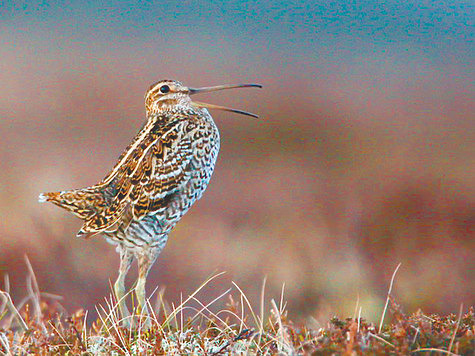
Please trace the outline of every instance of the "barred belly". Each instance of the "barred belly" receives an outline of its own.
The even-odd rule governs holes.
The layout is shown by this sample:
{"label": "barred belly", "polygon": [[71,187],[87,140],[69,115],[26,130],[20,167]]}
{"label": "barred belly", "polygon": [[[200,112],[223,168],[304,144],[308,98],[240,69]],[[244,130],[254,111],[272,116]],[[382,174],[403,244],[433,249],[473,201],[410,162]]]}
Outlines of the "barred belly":
{"label": "barred belly", "polygon": [[[138,252],[146,248],[157,250],[159,254],[165,246],[168,239],[168,235],[178,221],[182,218],[195,202],[200,199],[207,187],[213,172],[219,147],[219,144],[213,148],[213,153],[202,169],[196,170],[189,181],[181,191],[175,193],[169,204],[164,211],[158,211],[153,214],[149,214],[138,220],[133,220],[128,226],[120,225],[116,232],[104,233],[108,242],[115,245],[119,244],[131,251]],[[195,166],[198,162],[194,162]]]}
{"label": "barred belly", "polygon": [[114,245],[120,244],[128,250],[135,251],[137,252],[145,248],[150,248],[157,249],[160,251],[165,247],[170,229],[164,229],[164,227],[156,216],[152,215],[148,215],[138,221],[133,221],[127,226],[122,225],[115,231],[111,233],[104,233],[108,242]]}

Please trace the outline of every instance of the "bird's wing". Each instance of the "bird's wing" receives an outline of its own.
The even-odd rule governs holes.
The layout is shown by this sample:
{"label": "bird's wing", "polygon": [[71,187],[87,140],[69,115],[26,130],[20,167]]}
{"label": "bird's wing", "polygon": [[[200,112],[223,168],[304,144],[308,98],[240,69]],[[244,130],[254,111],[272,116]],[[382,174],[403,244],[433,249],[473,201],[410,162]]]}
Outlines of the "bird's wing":
{"label": "bird's wing", "polygon": [[174,194],[184,186],[189,179],[190,175],[189,165],[193,155],[191,141],[186,132],[186,120],[175,120],[159,127],[152,127],[148,124],[141,130],[132,143],[121,156],[118,162],[109,175],[105,177],[101,183],[94,187],[96,191],[100,190],[106,202],[104,209],[95,209],[86,219],[77,236],[90,236],[111,228],[126,216],[133,219],[139,219],[149,213],[160,213]]}

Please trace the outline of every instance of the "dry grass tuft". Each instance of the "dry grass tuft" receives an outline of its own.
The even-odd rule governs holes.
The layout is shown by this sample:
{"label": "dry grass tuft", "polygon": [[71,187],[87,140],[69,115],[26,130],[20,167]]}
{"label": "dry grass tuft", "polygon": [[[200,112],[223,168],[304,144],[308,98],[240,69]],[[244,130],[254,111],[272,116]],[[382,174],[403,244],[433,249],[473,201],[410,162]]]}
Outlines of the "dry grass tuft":
{"label": "dry grass tuft", "polygon": [[[463,315],[461,307],[459,315],[440,316],[436,315],[427,316],[420,312],[406,316],[388,292],[387,313],[391,320],[388,324],[377,327],[361,318],[361,307],[358,315],[344,320],[334,317],[316,331],[303,325],[295,325],[288,317],[283,288],[278,302],[271,298],[266,310],[265,280],[263,284],[259,311],[254,310],[243,290],[236,284],[211,301],[205,301],[199,298],[200,291],[222,274],[218,274],[209,278],[192,294],[176,305],[168,305],[163,299],[163,291],[156,294],[156,305],[152,306],[149,299],[151,316],[135,315],[132,329],[124,328],[119,317],[117,303],[112,297],[105,300],[105,304],[98,306],[99,318],[91,322],[87,320],[87,312],[80,310],[69,316],[59,305],[57,297],[42,294],[37,286],[32,269],[30,272],[27,299],[15,307],[12,302],[8,291],[1,291],[0,318],[0,355],[30,354],[107,355],[272,355],[321,355],[332,354],[351,355],[422,354],[472,355],[475,348],[475,318],[473,306]],[[227,300],[224,308],[217,310],[215,302]]]}

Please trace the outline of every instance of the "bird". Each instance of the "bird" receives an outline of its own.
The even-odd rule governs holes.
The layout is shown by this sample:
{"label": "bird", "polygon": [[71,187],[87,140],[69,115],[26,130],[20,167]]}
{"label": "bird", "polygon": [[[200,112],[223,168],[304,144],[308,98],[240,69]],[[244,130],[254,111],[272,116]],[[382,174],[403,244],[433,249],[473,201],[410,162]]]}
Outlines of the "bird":
{"label": "bird", "polygon": [[99,183],[85,188],[39,194],[39,202],[50,202],[69,211],[84,221],[78,233],[78,237],[88,238],[101,233],[116,249],[120,256],[119,272],[113,290],[124,325],[130,325],[131,314],[127,308],[125,278],[135,258],[138,264],[138,277],[134,289],[137,300],[137,310],[143,315],[148,315],[145,286],[150,269],[165,246],[171,230],[196,201],[202,197],[214,170],[220,146],[220,133],[208,109],[223,110],[258,118],[255,114],[240,110],[191,100],[191,96],[200,93],[239,88],[263,88],[258,84],[242,84],[192,88],[174,80],[161,80],[151,85],[145,95],[146,121],[133,140],[120,156],[115,166]]}

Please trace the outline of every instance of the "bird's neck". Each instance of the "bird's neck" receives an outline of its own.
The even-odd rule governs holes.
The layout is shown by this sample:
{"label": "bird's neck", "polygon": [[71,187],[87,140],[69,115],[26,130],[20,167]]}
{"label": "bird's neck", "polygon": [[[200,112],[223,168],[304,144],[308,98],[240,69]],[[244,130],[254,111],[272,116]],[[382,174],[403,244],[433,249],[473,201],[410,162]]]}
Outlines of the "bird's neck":
{"label": "bird's neck", "polygon": [[196,116],[200,117],[206,121],[213,121],[213,120],[207,109],[199,107],[192,105],[192,101],[177,105],[163,105],[158,108],[154,107],[146,107],[146,116],[148,120],[154,120],[158,117],[162,117],[185,116]]}
{"label": "bird's neck", "polygon": [[171,115],[182,112],[189,112],[195,109],[191,106],[191,100],[182,100],[178,101],[174,100],[169,101],[165,100],[164,101],[154,102],[146,105],[146,113],[147,117],[154,117],[160,115]]}

